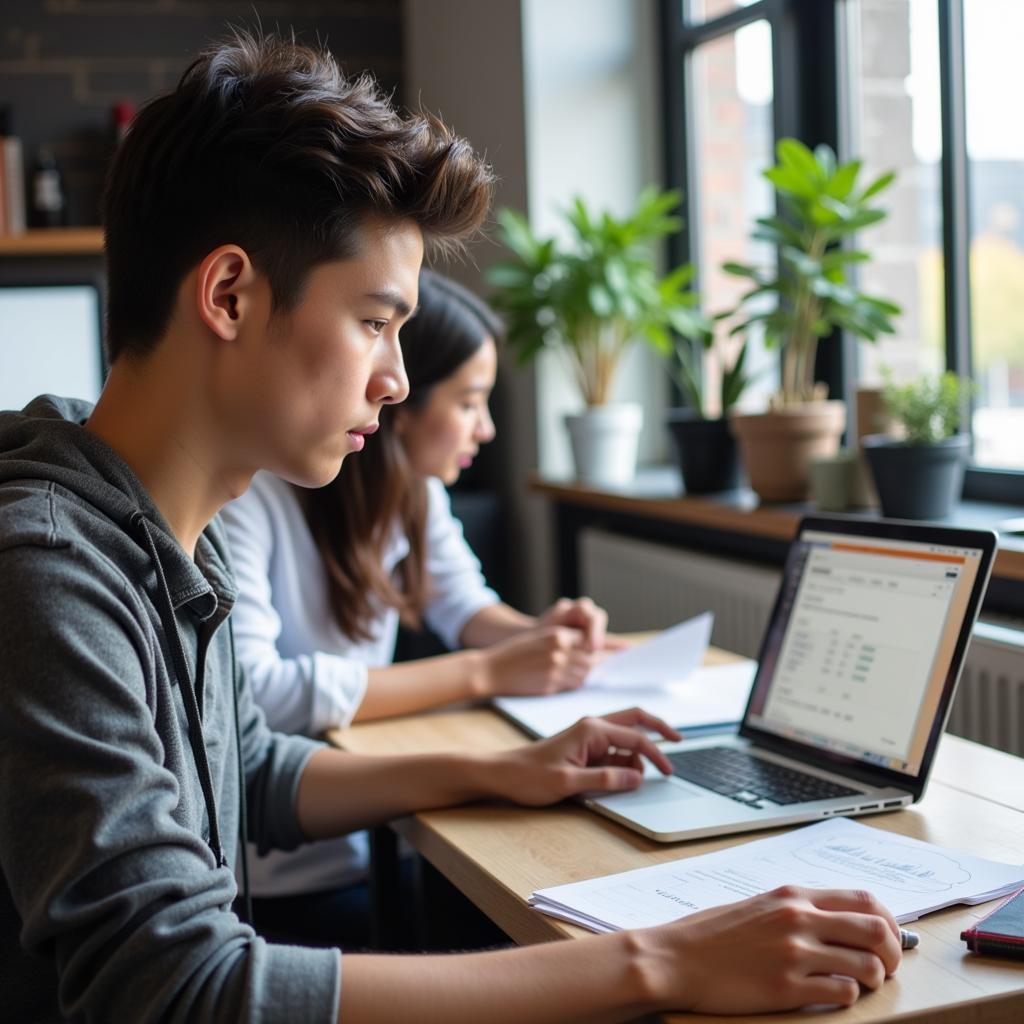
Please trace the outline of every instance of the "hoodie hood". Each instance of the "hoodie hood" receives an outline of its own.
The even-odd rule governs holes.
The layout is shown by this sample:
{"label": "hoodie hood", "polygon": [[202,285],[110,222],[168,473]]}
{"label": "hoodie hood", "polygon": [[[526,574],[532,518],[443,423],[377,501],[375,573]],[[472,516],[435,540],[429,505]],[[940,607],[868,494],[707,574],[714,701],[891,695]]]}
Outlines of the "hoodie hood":
{"label": "hoodie hood", "polygon": [[236,594],[234,583],[224,564],[224,546],[217,530],[208,529],[200,540],[195,561],[184,551],[133,470],[111,447],[83,426],[94,408],[91,402],[43,394],[18,412],[0,412],[0,487],[12,481],[46,481],[70,493],[91,510],[119,526],[138,545],[138,558],[147,563],[151,558],[145,538],[138,525],[140,515],[153,528],[151,532],[176,610],[187,602],[201,621],[213,614],[218,600],[233,604]]}

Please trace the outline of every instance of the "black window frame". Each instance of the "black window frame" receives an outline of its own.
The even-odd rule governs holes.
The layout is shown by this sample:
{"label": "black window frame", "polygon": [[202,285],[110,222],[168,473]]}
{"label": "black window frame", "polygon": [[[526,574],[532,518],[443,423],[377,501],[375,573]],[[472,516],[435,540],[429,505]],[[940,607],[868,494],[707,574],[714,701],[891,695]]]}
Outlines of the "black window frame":
{"label": "black window frame", "polygon": [[[842,154],[850,137],[848,91],[850,80],[846,0],[758,0],[703,22],[685,19],[683,0],[659,0],[666,182],[683,192],[686,211],[683,231],[669,242],[672,263],[697,262],[699,253],[694,164],[693,76],[692,55],[698,46],[756,21],[766,20],[771,27],[774,87],[773,110],[774,139],[793,136],[812,146],[824,143]],[[963,0],[932,0],[937,6],[942,132],[941,181],[946,367],[971,379],[972,337],[969,252],[971,236],[967,142]],[[857,342],[837,336],[819,348],[817,375],[828,385],[830,394],[845,399],[849,415],[854,415],[857,380]],[[992,468],[971,463],[966,474],[963,497],[969,500],[1024,505],[1024,470]],[[965,407],[965,422],[973,430],[972,403]]]}

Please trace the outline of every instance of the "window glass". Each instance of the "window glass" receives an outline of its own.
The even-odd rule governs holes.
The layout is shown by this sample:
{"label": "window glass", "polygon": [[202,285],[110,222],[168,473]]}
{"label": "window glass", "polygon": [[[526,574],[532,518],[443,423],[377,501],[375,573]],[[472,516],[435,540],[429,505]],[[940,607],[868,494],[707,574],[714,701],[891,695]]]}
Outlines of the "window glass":
{"label": "window glass", "polygon": [[884,335],[874,343],[862,343],[859,348],[860,384],[871,386],[879,384],[886,368],[898,382],[942,370],[945,365],[941,177],[941,121],[936,0],[848,0],[846,10],[850,55],[847,157],[862,159],[866,182],[888,169],[897,171],[898,179],[883,196],[890,218],[866,232],[859,245],[871,252],[872,260],[858,268],[858,280],[863,290],[892,300],[902,307],[894,335]]}
{"label": "window glass", "polygon": [[1017,0],[972,0],[964,5],[966,110],[971,230],[970,266],[973,366],[977,386],[973,426],[976,462],[985,466],[1024,469],[1024,311],[1024,136],[1019,129],[1019,92],[1024,83],[1018,45],[1024,31],[1024,5]]}
{"label": "window glass", "polygon": [[[773,82],[770,25],[759,20],[694,48],[693,55],[694,176],[691,215],[696,236],[699,285],[705,310],[713,314],[733,307],[750,283],[721,272],[722,263],[733,259],[745,262],[774,260],[774,252],[766,244],[751,242],[750,235],[755,218],[774,213],[772,190],[760,173],[773,162],[772,119]],[[763,370],[741,404],[747,408],[759,406],[777,386],[777,373],[768,371],[778,362],[774,353],[766,353],[760,338],[753,336],[747,359],[748,368]],[[714,400],[719,392],[719,365],[715,359],[705,360],[706,394]],[[738,341],[726,339],[728,324],[720,324],[718,344],[726,349],[726,359],[733,358]],[[718,414],[717,401],[709,401],[709,413]]]}
{"label": "window glass", "polygon": [[682,0],[684,18],[691,23],[698,23],[713,20],[720,16],[728,14],[737,9],[749,6],[758,0]]}

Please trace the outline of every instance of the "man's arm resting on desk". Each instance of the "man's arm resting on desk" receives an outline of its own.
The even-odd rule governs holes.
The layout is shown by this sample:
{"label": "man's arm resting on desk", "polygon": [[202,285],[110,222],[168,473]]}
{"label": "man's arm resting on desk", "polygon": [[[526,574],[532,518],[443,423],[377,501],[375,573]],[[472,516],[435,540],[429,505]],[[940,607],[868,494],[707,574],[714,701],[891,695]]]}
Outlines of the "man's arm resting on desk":
{"label": "man's arm resting on desk", "polygon": [[664,1009],[736,1014],[787,1010],[814,1004],[851,1005],[862,987],[876,989],[901,961],[897,926],[890,916],[867,894],[786,888],[656,928],[479,954],[412,957],[344,956],[339,1019],[348,1024],[400,1022],[412,1019],[458,1024],[488,1020],[490,1024],[564,1024],[571,1021],[616,1022]]}
{"label": "man's arm resting on desk", "polygon": [[[346,1024],[394,1021],[511,1022],[619,1021],[658,1009],[689,1009],[737,1013],[787,1009],[815,1003],[852,1004],[862,987],[875,988],[897,968],[901,955],[896,921],[868,894],[784,889],[656,928],[520,949],[446,957],[344,957],[340,1010]],[[675,737],[674,731],[654,717],[636,709],[599,719],[587,719],[557,736],[514,750],[494,753],[368,758],[324,748],[311,756],[299,786],[298,820],[311,838],[323,837],[419,810],[496,795],[539,806],[585,790],[632,789],[641,782],[641,758],[646,757],[667,773],[671,764],[637,726]]]}

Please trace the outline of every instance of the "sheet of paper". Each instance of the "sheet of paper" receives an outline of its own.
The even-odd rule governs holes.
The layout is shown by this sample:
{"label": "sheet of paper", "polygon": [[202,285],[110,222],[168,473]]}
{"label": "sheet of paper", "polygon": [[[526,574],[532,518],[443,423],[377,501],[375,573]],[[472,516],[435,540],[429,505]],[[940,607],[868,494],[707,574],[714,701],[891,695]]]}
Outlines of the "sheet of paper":
{"label": "sheet of paper", "polygon": [[611,688],[585,686],[578,690],[544,697],[498,697],[493,704],[533,736],[540,737],[553,735],[587,715],[600,715],[638,705],[680,729],[722,726],[738,722],[743,715],[756,669],[756,662],[746,659],[734,663],[699,668],[682,681],[660,686]]}
{"label": "sheet of paper", "polygon": [[584,687],[626,687],[647,688],[685,679],[702,664],[709,643],[714,621],[713,613],[706,612],[668,629],[645,641],[612,655],[593,668],[585,682]]}
{"label": "sheet of paper", "polygon": [[976,904],[1010,893],[1024,884],[1024,867],[986,860],[864,825],[849,819],[836,818],[766,839],[753,841],[725,850],[535,892],[529,901],[540,910],[599,932],[660,924],[701,910],[737,901],[787,883],[816,888],[857,888],[871,890],[901,923],[917,919],[920,915],[958,903]]}

